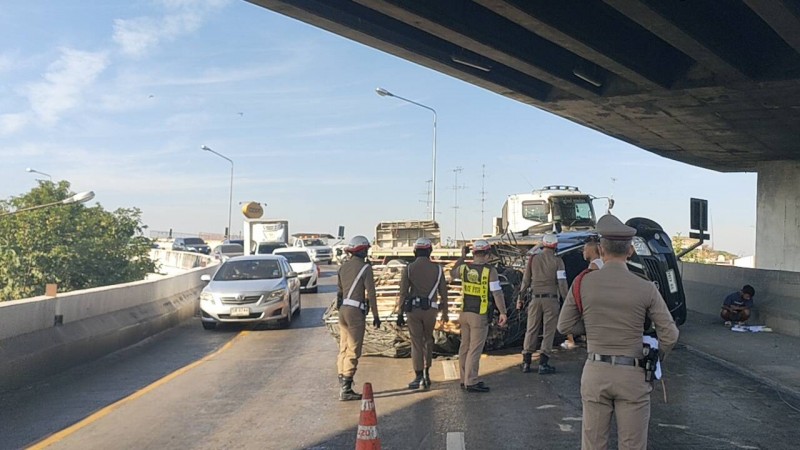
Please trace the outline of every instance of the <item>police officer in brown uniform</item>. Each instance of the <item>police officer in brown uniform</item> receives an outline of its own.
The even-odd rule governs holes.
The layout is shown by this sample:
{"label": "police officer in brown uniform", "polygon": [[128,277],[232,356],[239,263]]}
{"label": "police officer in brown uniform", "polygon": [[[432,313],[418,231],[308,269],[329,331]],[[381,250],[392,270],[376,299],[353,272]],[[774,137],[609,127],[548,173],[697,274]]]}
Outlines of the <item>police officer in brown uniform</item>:
{"label": "police officer in brown uniform", "polygon": [[473,263],[465,263],[467,247],[462,248],[462,255],[451,272],[451,277],[461,279],[463,294],[462,311],[459,317],[461,340],[459,351],[459,361],[462,386],[469,392],[487,392],[491,389],[482,382],[477,381],[481,354],[488,334],[491,308],[489,308],[490,296],[492,297],[500,313],[498,325],[502,327],[507,323],[507,314],[504,297],[496,269],[488,264],[491,248],[490,244],[484,240],[478,240],[472,245]]}
{"label": "police officer in brown uniform", "polygon": [[371,305],[374,327],[379,328],[381,323],[378,313],[374,280],[372,268],[366,260],[370,242],[363,236],[355,236],[344,250],[352,256],[338,270],[338,290],[337,294],[338,320],[340,335],[339,352],[337,361],[340,386],[340,401],[361,400],[361,395],[352,390],[353,377],[357,369],[358,359],[361,355],[366,323],[367,310]]}
{"label": "police officer in brown uniform", "polygon": [[[522,354],[523,358],[522,371],[526,373],[531,372],[532,354],[538,349],[540,342],[540,333],[542,333],[541,348],[538,371],[539,374],[550,374],[555,372],[555,368],[549,365],[549,358],[552,353],[552,348],[556,330],[560,306],[559,297],[565,298],[568,290],[564,262],[555,252],[558,242],[558,237],[551,232],[544,235],[542,243],[544,248],[541,252],[530,256],[524,274],[520,292],[525,292],[531,286],[531,300],[528,307],[527,327]],[[521,297],[517,303],[517,309],[521,310],[524,305]]]}
{"label": "police officer in brown uniform", "polygon": [[[619,449],[646,449],[650,414],[650,395],[652,383],[646,381],[643,366],[643,328],[646,318],[650,318],[657,331],[659,348],[662,356],[671,350],[678,338],[678,330],[666,305],[655,285],[628,271],[626,261],[633,253],[631,242],[636,230],[625,225],[615,216],[607,214],[598,221],[596,230],[601,237],[600,246],[604,264],[602,269],[589,272],[579,281],[574,281],[560,314],[558,328],[561,333],[581,333],[585,327],[588,354],[581,380],[581,394],[583,406],[582,450],[607,449],[612,415],[616,417]],[[579,296],[574,295],[579,284]]]}
{"label": "police officer in brown uniform", "polygon": [[[418,389],[421,383],[426,390],[431,384],[429,370],[432,364],[433,344],[433,333],[437,315],[441,312],[443,322],[448,322],[447,283],[441,266],[431,261],[432,243],[428,238],[420,238],[415,243],[414,248],[415,260],[401,273],[400,290],[396,309],[398,312],[397,326],[408,325],[411,342],[411,354],[415,377],[408,385],[409,389]],[[404,314],[407,313],[407,323]]]}

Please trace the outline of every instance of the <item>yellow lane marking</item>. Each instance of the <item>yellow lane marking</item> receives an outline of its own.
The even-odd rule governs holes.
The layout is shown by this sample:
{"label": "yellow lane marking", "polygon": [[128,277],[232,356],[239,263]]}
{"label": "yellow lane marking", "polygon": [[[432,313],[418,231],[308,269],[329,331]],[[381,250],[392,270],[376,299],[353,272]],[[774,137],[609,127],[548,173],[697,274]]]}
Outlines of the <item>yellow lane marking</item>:
{"label": "yellow lane marking", "polygon": [[173,372],[143,388],[126,397],[121,399],[116,402],[101,409],[80,421],[52,435],[45,439],[34,444],[26,448],[29,450],[36,450],[46,448],[56,443],[73,434],[83,428],[101,419],[122,406],[141,397],[157,388],[182,375],[203,363],[208,361],[230,348],[240,337],[247,335],[249,331],[245,330],[240,332],[231,340],[214,352],[200,359]]}

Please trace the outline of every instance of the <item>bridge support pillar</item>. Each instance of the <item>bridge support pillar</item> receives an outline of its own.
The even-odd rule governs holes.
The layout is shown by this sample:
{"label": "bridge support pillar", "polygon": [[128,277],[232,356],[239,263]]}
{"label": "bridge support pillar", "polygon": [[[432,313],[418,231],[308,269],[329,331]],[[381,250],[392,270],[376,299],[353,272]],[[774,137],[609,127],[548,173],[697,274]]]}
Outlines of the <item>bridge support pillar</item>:
{"label": "bridge support pillar", "polygon": [[771,161],[759,163],[757,170],[757,211],[755,268],[800,272],[800,161]]}

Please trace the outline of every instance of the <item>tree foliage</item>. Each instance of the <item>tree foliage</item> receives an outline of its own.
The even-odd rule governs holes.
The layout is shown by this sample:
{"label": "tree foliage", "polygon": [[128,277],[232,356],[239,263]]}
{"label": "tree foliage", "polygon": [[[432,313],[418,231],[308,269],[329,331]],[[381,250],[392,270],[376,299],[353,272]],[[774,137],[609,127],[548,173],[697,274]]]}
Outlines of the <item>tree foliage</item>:
{"label": "tree foliage", "polygon": [[155,271],[155,264],[149,257],[149,242],[141,236],[142,227],[141,212],[136,208],[122,208],[112,212],[105,210],[100,204],[90,207],[80,204],[60,205],[9,215],[3,213],[63,200],[73,195],[68,182],[40,181],[39,186],[23,195],[0,202],[0,301],[25,298],[44,294],[46,283],[57,283],[59,292],[63,292],[141,280],[149,273]]}

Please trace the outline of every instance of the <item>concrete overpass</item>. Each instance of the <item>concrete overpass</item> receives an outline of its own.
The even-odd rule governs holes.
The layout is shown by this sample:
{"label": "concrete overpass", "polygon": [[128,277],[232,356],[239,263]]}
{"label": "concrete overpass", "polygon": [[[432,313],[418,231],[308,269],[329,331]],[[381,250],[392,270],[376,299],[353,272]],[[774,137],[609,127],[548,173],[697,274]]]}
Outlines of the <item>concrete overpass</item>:
{"label": "concrete overpass", "polygon": [[758,171],[756,262],[758,268],[800,271],[800,201],[798,197],[800,175],[800,0],[688,1],[640,0],[247,0],[264,7],[558,115],[670,159],[722,172]]}

